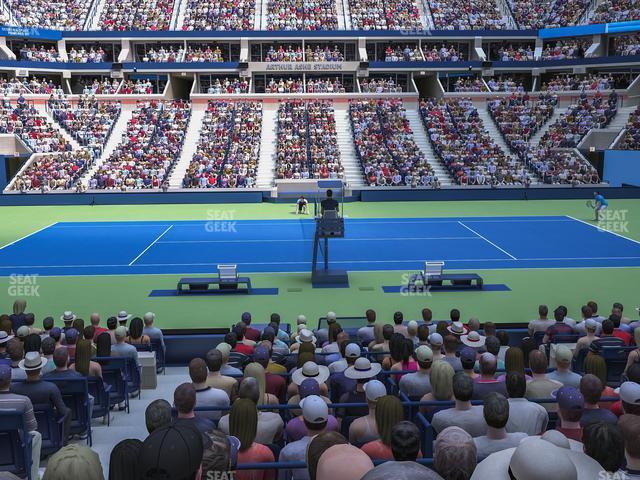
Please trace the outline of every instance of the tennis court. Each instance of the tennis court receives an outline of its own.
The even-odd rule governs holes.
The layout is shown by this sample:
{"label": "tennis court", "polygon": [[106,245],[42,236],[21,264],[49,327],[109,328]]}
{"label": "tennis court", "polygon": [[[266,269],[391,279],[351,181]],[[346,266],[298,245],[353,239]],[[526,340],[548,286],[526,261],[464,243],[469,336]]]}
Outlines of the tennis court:
{"label": "tennis court", "polygon": [[[240,272],[310,272],[315,224],[312,218],[290,220],[252,220],[83,222],[56,222],[0,248],[0,276],[35,274],[44,276],[144,274],[211,273],[219,263],[236,263]],[[593,225],[569,216],[509,216],[505,217],[482,217],[346,219],[346,238],[330,240],[331,264],[350,271],[419,270],[425,260],[445,260],[447,269],[505,269],[635,267],[640,266],[640,242],[612,232],[601,230]]]}

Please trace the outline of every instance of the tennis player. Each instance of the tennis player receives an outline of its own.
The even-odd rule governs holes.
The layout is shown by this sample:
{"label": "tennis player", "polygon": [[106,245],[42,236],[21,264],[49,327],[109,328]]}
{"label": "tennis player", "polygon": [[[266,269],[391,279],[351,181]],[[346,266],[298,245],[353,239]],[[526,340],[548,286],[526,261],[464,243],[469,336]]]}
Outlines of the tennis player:
{"label": "tennis player", "polygon": [[308,203],[307,198],[306,200],[302,194],[299,199],[297,201],[297,213],[300,214],[307,214],[308,212]]}
{"label": "tennis player", "polygon": [[600,221],[604,214],[604,210],[606,210],[608,206],[608,202],[605,198],[601,193],[596,191],[594,194],[594,198],[596,203],[594,208],[595,210],[595,221]]}

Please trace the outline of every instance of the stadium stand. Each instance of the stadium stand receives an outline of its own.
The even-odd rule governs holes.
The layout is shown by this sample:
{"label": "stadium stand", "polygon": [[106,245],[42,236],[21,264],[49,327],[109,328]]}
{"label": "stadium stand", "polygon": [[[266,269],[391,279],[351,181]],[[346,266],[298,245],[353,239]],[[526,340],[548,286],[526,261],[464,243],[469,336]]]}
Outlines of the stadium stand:
{"label": "stadium stand", "polygon": [[520,29],[533,29],[563,27],[575,25],[586,10],[589,4],[589,0],[551,0],[533,3],[523,0],[509,0],[509,5],[515,21]]}
{"label": "stadium stand", "polygon": [[638,107],[630,115],[627,123],[625,127],[623,138],[617,148],[624,150],[640,150],[640,107]]}

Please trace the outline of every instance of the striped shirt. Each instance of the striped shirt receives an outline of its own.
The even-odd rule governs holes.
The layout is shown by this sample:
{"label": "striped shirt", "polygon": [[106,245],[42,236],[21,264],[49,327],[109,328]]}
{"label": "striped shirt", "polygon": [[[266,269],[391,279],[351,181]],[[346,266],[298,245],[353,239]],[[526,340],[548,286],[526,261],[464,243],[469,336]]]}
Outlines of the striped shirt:
{"label": "striped shirt", "polygon": [[31,432],[37,430],[37,425],[31,400],[25,396],[12,393],[9,391],[0,391],[0,409],[9,410],[16,410],[22,412],[25,417],[27,430]]}

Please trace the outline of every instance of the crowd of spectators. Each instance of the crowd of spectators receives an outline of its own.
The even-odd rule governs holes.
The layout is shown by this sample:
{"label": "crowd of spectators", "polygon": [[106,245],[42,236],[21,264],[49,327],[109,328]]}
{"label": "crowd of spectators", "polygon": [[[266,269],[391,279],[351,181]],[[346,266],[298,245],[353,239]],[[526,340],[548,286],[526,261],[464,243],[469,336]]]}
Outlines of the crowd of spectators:
{"label": "crowd of spectators", "polygon": [[332,48],[328,45],[321,47],[319,44],[312,49],[309,45],[305,50],[305,60],[308,62],[337,62],[344,61],[344,55],[341,51],[337,45]]}
{"label": "crowd of spectators", "polygon": [[468,78],[462,78],[462,77],[457,80],[453,83],[454,92],[480,92],[487,91],[487,87],[483,81],[479,78],[470,77]]}
{"label": "crowd of spectators", "polygon": [[640,34],[631,34],[629,35],[625,35],[617,36],[613,38],[613,50],[616,55],[625,56],[640,55]]}
{"label": "crowd of spectators", "polygon": [[475,0],[471,1],[457,0],[452,1],[430,0],[428,2],[436,30],[489,30],[504,29],[508,27],[507,19],[500,10],[496,2],[488,0]]}
{"label": "crowd of spectators", "polygon": [[38,62],[58,62],[62,61],[59,53],[53,44],[47,48],[43,44],[38,47],[34,44],[30,45],[25,44],[19,48],[19,56],[18,60]]}
{"label": "crowd of spectators", "polygon": [[137,101],[136,106],[123,137],[122,141],[98,169],[89,184],[89,189],[141,189],[158,188],[163,185],[180,153],[190,115],[190,103],[183,100],[177,100],[162,102],[153,100],[151,101]]}
{"label": "crowd of spectators", "polygon": [[436,186],[438,181],[431,166],[416,144],[402,101],[397,99],[387,100],[354,100],[350,102],[350,116],[357,154],[361,162],[366,183],[371,186]]}
{"label": "crowd of spectators", "polygon": [[492,77],[486,82],[491,92],[512,92],[523,93],[525,89],[523,82],[514,80],[512,77],[505,77],[501,76],[496,79]]}
{"label": "crowd of spectators", "polygon": [[497,98],[488,101],[488,110],[497,125],[498,129],[513,152],[522,158],[527,152],[531,137],[552,117],[557,101],[556,96],[546,93],[533,98],[526,94],[514,94],[507,98]]}
{"label": "crowd of spectators", "polygon": [[99,63],[107,61],[107,55],[105,51],[99,46],[95,48],[91,46],[88,51],[84,46],[78,48],[72,47],[68,52],[68,61],[72,63]]}
{"label": "crowd of spectators", "polygon": [[343,172],[337,140],[335,114],[332,101],[326,100],[309,101],[294,100],[280,102],[278,110],[277,146],[276,155],[276,179],[304,179],[308,178],[323,179],[334,179],[343,177]]}
{"label": "crowd of spectators", "polygon": [[64,152],[72,150],[72,145],[68,143],[59,130],[54,127],[38,110],[34,105],[29,105],[22,95],[13,102],[5,97],[2,101],[2,108],[0,112],[0,133],[7,134],[15,134],[35,153],[41,153]]}
{"label": "crowd of spectators", "polygon": [[306,93],[345,93],[346,90],[341,81],[337,76],[333,78],[307,78],[306,83]]}
{"label": "crowd of spectators", "polygon": [[27,81],[23,81],[23,85],[25,82],[29,92],[35,94],[52,94],[56,95],[65,94],[61,86],[57,84],[51,79],[47,79],[46,77],[38,78],[34,75]]}
{"label": "crowd of spectators", "polygon": [[72,190],[81,176],[91,165],[95,158],[93,151],[84,149],[68,152],[44,154],[35,158],[31,162],[16,178],[13,189],[19,191],[43,191]]}
{"label": "crowd of spectators", "polygon": [[587,184],[596,184],[600,181],[597,171],[592,164],[587,161],[573,150],[555,150],[539,147],[528,152],[528,161],[530,166],[538,175],[544,184],[566,184],[570,185]]}
{"label": "crowd of spectators", "polygon": [[61,97],[57,98],[51,97],[48,103],[48,107],[52,112],[54,118],[68,133],[72,135],[79,144],[85,147],[97,156],[99,156],[111,133],[112,128],[121,113],[121,102],[98,101],[94,96],[82,96],[76,103]]}
{"label": "crowd of spectators", "polygon": [[400,93],[403,91],[402,86],[397,83],[392,76],[388,78],[365,78],[359,79],[360,89],[362,93]]}
{"label": "crowd of spectators", "polygon": [[540,148],[575,148],[585,135],[592,129],[605,127],[617,113],[617,96],[614,92],[606,98],[598,92],[594,97],[590,98],[583,93],[578,100],[567,109],[554,124],[550,126],[541,139],[539,144]]}
{"label": "crowd of spectators", "polygon": [[605,0],[598,4],[595,13],[591,19],[591,23],[608,23],[630,21],[640,19],[640,5],[636,2],[632,0]]}
{"label": "crowd of spectators", "polygon": [[132,80],[127,80],[123,81],[119,91],[117,92],[120,94],[155,94],[160,92],[156,91],[156,87],[155,83],[148,79],[146,80],[137,79],[135,82]]}
{"label": "crowd of spectators", "polygon": [[163,31],[169,29],[175,1],[173,0],[105,0],[100,20],[100,28],[107,31],[128,31],[132,30],[155,31]]}
{"label": "crowd of spectators", "polygon": [[460,52],[452,45],[448,45],[444,43],[440,44],[428,44],[423,42],[422,47],[425,60],[429,62],[444,61],[466,61],[464,54]]}
{"label": "crowd of spectators", "polygon": [[212,45],[207,45],[204,49],[201,47],[194,48],[188,45],[184,58],[184,62],[224,62],[225,60],[222,51],[218,45],[210,46]]}
{"label": "crowd of spectators", "polygon": [[534,50],[531,44],[527,43],[516,44],[510,43],[501,45],[497,44],[491,44],[489,49],[488,56],[490,60],[507,62],[510,61],[534,61]]}
{"label": "crowd of spectators", "polygon": [[226,77],[224,78],[215,78],[206,89],[206,93],[211,94],[233,94],[248,93],[249,89],[249,82],[244,78],[230,78]]}
{"label": "crowd of spectators", "polygon": [[267,29],[271,31],[325,31],[336,30],[338,27],[338,19],[335,0],[296,0],[292,2],[291,0],[268,0],[267,9]]}
{"label": "crowd of spectators", "polygon": [[108,94],[115,94],[120,86],[122,80],[116,79],[109,80],[105,78],[96,78],[92,81],[86,81],[82,82],[82,94],[85,95]]}
{"label": "crowd of spectators", "polygon": [[186,188],[249,188],[255,186],[262,124],[262,102],[231,102],[210,100],[204,118],[196,151],[186,172],[182,185]]}
{"label": "crowd of spectators", "polygon": [[184,50],[181,46],[177,46],[170,45],[167,49],[164,45],[160,45],[157,49],[151,48],[147,50],[140,57],[141,62],[179,62],[183,60],[184,54]]}
{"label": "crowd of spectators", "polygon": [[2,95],[31,93],[29,89],[29,82],[26,80],[19,80],[14,77],[8,79],[5,75],[0,78],[0,94]]}
{"label": "crowd of spectators", "polygon": [[528,0],[508,0],[509,5],[514,19],[520,29],[538,29],[562,27],[575,25],[590,4],[590,0],[553,0],[542,2],[532,2]]}
{"label": "crowd of spectators", "polygon": [[625,127],[624,135],[617,148],[623,150],[640,150],[640,107],[637,107],[630,115],[627,123]]}
{"label": "crowd of spectators", "polygon": [[555,60],[576,59],[583,58],[587,49],[591,46],[592,42],[590,39],[585,39],[575,38],[577,39],[557,40],[544,44],[541,57],[542,60]]}
{"label": "crowd of spectators", "polygon": [[445,100],[426,99],[420,102],[420,111],[432,145],[436,153],[448,169],[455,182],[461,185],[504,185],[525,184],[531,180],[522,162],[504,152],[488,133],[471,99],[458,98]]}
{"label": "crowd of spectators", "polygon": [[182,26],[182,30],[187,31],[246,31],[254,29],[255,6],[255,0],[213,0],[209,1],[197,0],[188,0],[185,8],[184,21]]}
{"label": "crowd of spectators", "polygon": [[390,45],[384,48],[384,49],[382,58],[376,58],[376,60],[387,62],[412,61],[423,61],[423,58],[419,48],[415,46],[406,45],[402,46],[398,45]]}
{"label": "crowd of spectators", "polygon": [[374,0],[349,0],[350,16],[353,29],[358,30],[423,30],[424,26],[421,21],[417,5],[414,0],[394,0],[384,3],[377,2]]}
{"label": "crowd of spectators", "polygon": [[596,74],[580,75],[563,74],[561,75],[556,75],[547,81],[542,83],[541,91],[548,91],[552,92],[565,91],[582,91],[586,90],[593,91],[597,91],[610,90],[615,88],[615,81],[613,76]]}
{"label": "crowd of spectators", "polygon": [[[491,321],[482,323],[475,317],[464,323],[459,309],[451,309],[448,320],[434,321],[431,309],[423,308],[421,321],[404,322],[403,312],[395,312],[393,324],[382,322],[374,309],[366,310],[367,323],[355,332],[341,326],[334,312],[327,313],[327,328],[312,330],[301,314],[289,333],[277,312],[270,315],[267,325],[259,329],[247,311],[218,344],[203,353],[194,352],[187,369],[189,381],[176,385],[170,402],[160,397],[147,405],[144,414],[145,441],[128,439],[110,447],[109,477],[120,479],[162,478],[189,480],[236,477],[240,480],[392,480],[577,479],[616,478],[635,479],[640,461],[640,322],[623,317],[623,305],[615,303],[609,316],[598,315],[595,301],[583,305],[575,320],[562,304],[552,311],[540,304],[538,318],[529,322],[527,336],[514,338]],[[12,316],[2,314],[0,382],[3,410],[23,412],[26,432],[37,446],[42,441],[32,406],[49,407],[68,438],[72,412],[63,400],[61,380],[103,375],[102,366],[91,357],[124,357],[139,362],[138,348],[154,343],[165,350],[163,332],[155,326],[155,314],[131,318],[125,311],[108,319],[104,328],[99,313],[92,314],[90,326],[71,312],[62,314],[63,329],[47,316],[39,329],[24,300],[16,300]],[[48,457],[45,480],[66,480],[71,470],[77,478],[100,479],[105,477],[98,455],[87,447],[70,444]],[[605,350],[609,346],[627,353],[622,375],[614,375]],[[32,478],[38,477],[39,447],[33,454]],[[561,336],[576,336],[575,344],[561,343]],[[419,417],[416,408],[406,401],[421,401]],[[277,460],[283,468],[278,473],[273,464]],[[235,468],[252,464],[253,471]],[[416,460],[430,460],[428,468]]]}
{"label": "crowd of spectators", "polygon": [[304,61],[304,53],[301,46],[294,47],[290,45],[286,47],[280,45],[278,46],[270,46],[264,58],[264,62],[300,62]]}
{"label": "crowd of spectators", "polygon": [[85,26],[86,19],[93,3],[92,1],[74,0],[59,0],[55,2],[49,2],[45,0],[7,0],[5,4],[8,9],[13,15],[13,22],[19,26],[63,30],[82,30]]}
{"label": "crowd of spectators", "polygon": [[301,78],[295,78],[289,77],[288,79],[280,78],[271,78],[266,85],[265,93],[304,93],[304,86],[303,82]]}

